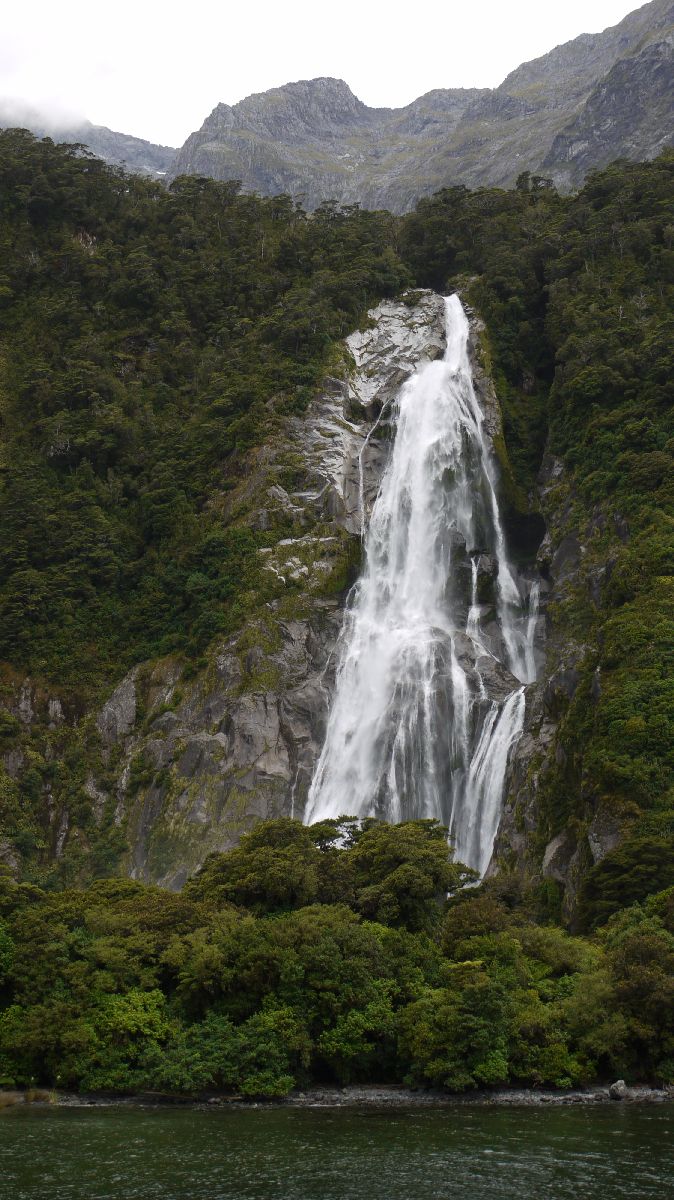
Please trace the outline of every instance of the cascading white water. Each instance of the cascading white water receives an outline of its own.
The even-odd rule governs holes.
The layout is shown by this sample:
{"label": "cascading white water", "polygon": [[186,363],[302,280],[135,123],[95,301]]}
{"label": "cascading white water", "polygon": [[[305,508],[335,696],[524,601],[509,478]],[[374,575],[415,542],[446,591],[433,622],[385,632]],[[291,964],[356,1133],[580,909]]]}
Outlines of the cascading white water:
{"label": "cascading white water", "polygon": [[[366,566],[350,600],[340,640],[336,686],[324,745],[309,792],[305,816],[307,823],[331,817],[377,815],[393,821],[434,816],[449,826],[457,857],[483,874],[489,864],[499,820],[508,755],[524,727],[524,684],[535,678],[533,644],[539,595],[533,587],[526,610],[507,557],[497,498],[495,471],[472,381],[468,350],[469,324],[457,295],[445,300],[447,345],[443,360],[424,365],[400,390],[394,414],[395,440],[365,538]],[[480,603],[480,578],[486,581],[486,597]]]}

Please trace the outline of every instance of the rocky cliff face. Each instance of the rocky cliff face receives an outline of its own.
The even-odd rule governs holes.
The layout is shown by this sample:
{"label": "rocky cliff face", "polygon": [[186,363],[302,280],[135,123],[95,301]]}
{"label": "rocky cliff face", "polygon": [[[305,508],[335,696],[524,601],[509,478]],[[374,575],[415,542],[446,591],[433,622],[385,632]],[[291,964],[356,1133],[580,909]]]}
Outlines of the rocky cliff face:
{"label": "rocky cliff face", "polygon": [[220,103],[199,130],[190,136],[176,157],[170,174],[204,174],[221,180],[240,179],[245,189],[268,195],[287,193],[301,199],[307,208],[314,208],[324,199],[401,210],[410,206],[418,195],[434,188],[426,183],[426,161],[457,125],[470,103],[483,94],[478,90],[433,91],[402,110],[370,109],[360,102],[342,80],[322,78],[294,83],[251,97],[232,107]]}
{"label": "rocky cliff face", "polygon": [[[237,494],[230,498],[228,517],[263,531],[277,526],[272,517],[282,511],[292,532],[260,549],[261,564],[279,583],[275,596],[240,633],[214,648],[196,672],[175,656],[134,667],[96,713],[87,712],[72,696],[48,694],[27,678],[0,679],[7,720],[34,736],[30,748],[11,750],[3,755],[6,786],[26,772],[33,754],[53,763],[81,754],[86,764],[81,796],[73,793],[72,802],[91,806],[88,854],[99,830],[110,828],[127,847],[122,866],[131,876],[177,889],[211,852],[230,848],[257,819],[282,814],[301,817],[324,735],[334,680],[334,653],[347,592],[359,566],[362,524],[376,495],[390,445],[388,409],[402,383],[421,365],[444,351],[444,303],[434,292],[417,292],[372,310],[366,327],[347,338],[343,359],[304,415],[287,418],[255,455]],[[609,565],[594,546],[603,529],[603,515],[595,512],[588,527],[580,526],[573,490],[560,461],[547,455],[531,507],[544,515],[548,527],[536,555],[519,564],[520,574],[540,583],[541,605],[535,648],[539,681],[526,687],[526,728],[512,758],[492,870],[516,867],[522,876],[548,880],[565,893],[565,909],[571,913],[582,874],[617,844],[622,832],[613,811],[586,790],[573,724],[573,702],[582,691],[597,696],[603,683],[593,665],[596,650],[583,634],[582,611],[594,603]],[[510,469],[503,449],[501,412],[493,382],[483,364],[480,318],[471,313],[471,352],[476,390],[504,475]],[[72,834],[69,805],[54,804],[49,784],[43,798],[48,854],[57,861]],[[0,864],[14,874],[21,868],[15,847],[0,841]],[[563,803],[572,795],[580,819],[570,821]]]}
{"label": "rocky cliff face", "polygon": [[575,186],[589,169],[621,157],[650,158],[672,142],[671,43],[674,20],[673,0],[654,0],[599,35],[585,35],[514,71],[497,89],[435,90],[399,110],[368,108],[357,99],[342,80],[328,79],[301,81],[248,98],[231,107],[221,103],[178,152],[170,174],[195,173],[242,181],[244,189],[270,195],[285,192],[299,198],[311,209],[326,199],[405,212],[418,198],[447,185],[510,185],[524,169],[551,176],[561,188]]}
{"label": "rocky cliff face", "polygon": [[527,707],[524,734],[512,758],[504,808],[495,850],[495,868],[515,869],[522,877],[546,882],[556,891],[564,916],[573,920],[578,893],[586,872],[616,847],[629,830],[629,816],[607,797],[596,793],[584,768],[585,725],[602,693],[603,681],[598,662],[598,641],[602,634],[594,619],[601,602],[602,586],[610,576],[615,560],[606,550],[606,536],[620,543],[629,536],[626,523],[619,516],[610,530],[599,506],[589,517],[578,504],[574,486],[561,461],[548,453],[543,459],[536,496],[548,528],[537,553],[536,564],[543,578],[545,622],[545,659],[537,682],[527,688]]}
{"label": "rocky cliff face", "polygon": [[[346,590],[328,597],[323,586],[331,571],[331,555],[338,547],[357,568],[362,523],[376,495],[387,456],[387,409],[401,384],[424,362],[442,355],[444,348],[444,305],[434,293],[417,293],[406,303],[388,301],[372,311],[368,328],[349,337],[344,370],[328,380],[305,416],[289,419],[281,437],[265,451],[246,485],[249,519],[260,529],[267,525],[270,509],[279,504],[294,515],[298,534],[261,551],[266,567],[289,586],[300,583],[301,600],[274,602],[265,619],[215,650],[207,668],[197,678],[185,680],[173,659],[135,669],[124,679],[96,717],[107,763],[114,763],[116,819],[129,841],[127,869],[135,877],[178,888],[211,851],[230,848],[257,819],[279,814],[302,816],[309,785],[323,740],[334,679],[334,650],[341,625]],[[572,876],[577,845],[557,836],[546,840],[540,825],[539,779],[555,763],[557,720],[577,684],[584,651],[549,621],[549,600],[559,605],[577,580],[581,551],[577,537],[561,522],[556,543],[547,535],[535,561],[521,569],[541,581],[541,611],[535,648],[541,680],[527,688],[527,728],[512,762],[506,803],[493,869],[516,864],[523,873],[538,876],[542,869],[554,879]],[[481,364],[479,316],[471,314],[475,386],[490,436],[500,445],[503,422],[493,383]],[[559,499],[560,465],[548,460],[541,478],[540,500],[554,512]],[[298,464],[297,491],[270,484],[274,462],[289,459]],[[90,785],[101,807],[110,801],[94,778]],[[613,832],[596,829],[597,837],[608,846]]]}
{"label": "rocky cliff face", "polygon": [[674,47],[674,29],[662,38],[619,60],[593,90],[578,113],[555,139],[543,162],[543,170],[552,172],[561,185],[570,186],[579,184],[590,169],[606,166],[616,158],[641,159],[653,158],[672,143],[672,90]]}
{"label": "rocky cliff face", "polygon": [[[211,851],[232,847],[255,820],[277,814],[300,816],[323,737],[333,677],[332,654],[340,628],[350,564],[358,563],[363,514],[374,498],[386,459],[386,409],[402,382],[423,362],[439,356],[444,351],[444,305],[433,293],[417,293],[406,302],[386,302],[371,313],[371,326],[347,339],[344,368],[327,382],[305,416],[290,419],[259,456],[237,500],[256,529],[268,528],[270,510],[281,508],[293,520],[294,534],[260,551],[264,566],[280,581],[280,596],[249,628],[214,650],[205,669],[188,680],[174,658],[134,669],[118,686],[95,719],[103,749],[100,777],[88,781],[101,811],[113,801],[116,821],[130,844],[126,867],[132,876],[178,888]],[[296,490],[280,486],[276,466],[293,462]],[[345,572],[337,592],[327,585],[334,575],[336,560]]]}

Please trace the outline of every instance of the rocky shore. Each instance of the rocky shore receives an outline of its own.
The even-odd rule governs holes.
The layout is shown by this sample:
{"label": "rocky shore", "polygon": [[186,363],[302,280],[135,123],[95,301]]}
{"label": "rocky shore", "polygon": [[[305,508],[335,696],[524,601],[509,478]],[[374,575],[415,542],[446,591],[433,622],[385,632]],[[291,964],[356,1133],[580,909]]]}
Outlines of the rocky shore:
{"label": "rocky shore", "polygon": [[582,1105],[613,1102],[662,1102],[674,1100],[674,1086],[659,1088],[644,1086],[629,1087],[620,1080],[607,1086],[568,1090],[514,1088],[456,1093],[428,1090],[413,1090],[405,1087],[385,1086],[350,1087],[341,1089],[318,1088],[292,1094],[283,1101],[285,1105],[304,1107],[378,1106],[383,1107],[423,1107],[445,1105],[504,1106]]}
{"label": "rocky shore", "polygon": [[504,1088],[500,1090],[476,1091],[461,1094],[430,1090],[414,1090],[403,1086],[369,1085],[340,1088],[318,1087],[292,1093],[281,1100],[257,1101],[233,1095],[207,1095],[192,1097],[147,1093],[130,1096],[118,1096],[111,1094],[78,1094],[49,1091],[0,1091],[0,1111],[20,1105],[79,1107],[93,1107],[117,1105],[142,1107],[168,1105],[210,1108],[278,1106],[300,1108],[357,1108],[361,1107],[395,1109],[457,1106],[500,1107],[582,1106],[610,1103],[674,1103],[674,1085],[655,1087],[641,1085],[630,1087],[621,1079],[609,1085],[569,1090]]}

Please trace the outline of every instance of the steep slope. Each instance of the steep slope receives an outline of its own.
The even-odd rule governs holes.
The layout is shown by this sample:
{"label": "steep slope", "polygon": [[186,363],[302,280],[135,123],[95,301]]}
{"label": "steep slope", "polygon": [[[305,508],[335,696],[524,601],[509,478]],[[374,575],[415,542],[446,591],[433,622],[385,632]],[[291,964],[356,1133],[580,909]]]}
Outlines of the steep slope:
{"label": "steep slope", "polygon": [[486,324],[473,355],[483,410],[500,406],[504,422],[490,430],[500,469],[499,505],[511,560],[530,581],[539,565],[549,660],[527,698],[526,731],[511,776],[496,858],[559,910],[589,922],[653,891],[672,848],[671,555],[671,379],[672,154],[648,164],[621,164],[594,175],[577,197],[530,184],[511,191],[446,189],[401,220],[383,212],[319,210],[311,220],[289,200],[239,196],[231,185],[187,177],[169,190],[16,131],[0,135],[2,277],[0,283],[0,862],[21,880],[57,885],[124,871],[178,885],[210,850],[230,845],[261,815],[300,812],[322,739],[341,604],[360,564],[360,496],[369,507],[390,441],[384,420],[365,442],[382,402],[422,359],[439,355],[438,297],[406,291],[412,283],[440,294],[459,289]]}
{"label": "steep slope", "polygon": [[269,195],[285,192],[302,198],[307,207],[314,208],[325,198],[336,198],[345,203],[361,203],[368,207],[390,207],[391,189],[398,189],[404,197],[394,208],[411,201],[423,175],[423,160],[458,123],[469,104],[481,94],[479,90],[434,91],[401,110],[371,109],[358,100],[342,80],[326,78],[295,82],[246,99],[234,106],[219,104],[200,129],[189,138],[174,161],[171,174],[200,173],[219,179],[241,178],[246,189]]}
{"label": "steep slope", "polygon": [[[161,681],[161,705],[177,704],[174,673],[198,678],[199,689],[219,688],[215,658],[205,682],[203,653],[216,636],[234,691],[243,695],[281,671],[279,663],[260,664],[259,649],[280,648],[279,626],[267,629],[275,601],[281,599],[295,640],[317,546],[322,553],[312,577],[328,611],[348,581],[352,549],[306,505],[291,500],[305,459],[281,429],[305,411],[327,369],[339,367],[338,345],[371,303],[402,289],[411,277],[391,248],[391,215],[355,212],[345,219],[308,219],[291,204],[240,197],[227,185],[189,180],[169,191],[150,180],[120,174],[61,145],[16,130],[0,133],[0,259],[0,504],[3,535],[0,557],[0,694],[12,711],[0,704],[0,859],[13,867],[25,854],[45,867],[118,854],[117,790],[120,740],[152,713],[152,681]],[[130,667],[145,666],[95,733],[94,715]],[[59,764],[46,792],[40,782],[25,810],[28,742],[35,747],[38,774]],[[136,756],[129,768],[130,795],[146,796],[148,763]],[[209,708],[195,706],[184,727],[198,737],[212,726]],[[112,756],[100,773],[89,751],[102,737]],[[317,440],[324,450],[334,445],[338,427]],[[29,667],[19,678],[10,662]]]}
{"label": "steep slope", "polygon": [[55,141],[70,144],[83,144],[94,154],[111,165],[118,166],[142,175],[163,177],[169,170],[177,152],[174,148],[155,144],[141,138],[111,130],[104,126],[95,125],[88,121],[55,123],[46,119],[44,114],[25,105],[0,101],[0,128],[26,128],[38,137],[50,137]]}
{"label": "steep slope", "polygon": [[674,6],[670,0],[652,0],[628,14],[620,23],[596,34],[584,34],[555,48],[547,54],[523,64],[509,74],[498,89],[514,96],[525,96],[535,103],[537,97],[548,106],[566,107],[569,103],[578,102],[590,92],[598,78],[606,74],[619,58],[636,50],[647,41],[660,39],[670,28],[674,19]]}
{"label": "steep slope", "polygon": [[622,156],[644,158],[657,154],[672,138],[672,100],[668,87],[674,7],[671,0],[654,0],[599,35],[584,35],[517,69],[496,89],[434,90],[402,109],[370,109],[359,101],[341,79],[299,81],[248,98],[231,107],[221,103],[178,152],[171,174],[192,173],[242,181],[244,189],[268,195],[287,191],[313,209],[325,198],[406,212],[418,198],[446,185],[461,183],[471,186],[510,185],[523,170],[544,171],[563,187],[573,186],[590,169]]}
{"label": "steep slope", "polygon": [[104,126],[99,126],[86,122],[76,129],[60,131],[52,135],[59,140],[71,143],[80,142],[84,144],[95,154],[107,163],[124,167],[130,171],[150,176],[165,176],[171,168],[177,152],[175,148],[152,143],[146,140],[112,130]]}
{"label": "steep slope", "polygon": [[593,90],[578,114],[555,139],[543,162],[543,170],[551,172],[560,184],[571,186],[578,184],[590,169],[603,166],[617,158],[655,158],[671,141],[674,31],[662,39],[648,44],[636,54],[621,58]]}

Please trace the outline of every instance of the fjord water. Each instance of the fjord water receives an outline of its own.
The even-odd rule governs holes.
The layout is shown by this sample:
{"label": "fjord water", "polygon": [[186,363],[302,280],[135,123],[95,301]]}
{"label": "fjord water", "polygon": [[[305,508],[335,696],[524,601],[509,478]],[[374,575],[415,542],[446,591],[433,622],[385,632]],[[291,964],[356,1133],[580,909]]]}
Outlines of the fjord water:
{"label": "fjord water", "polygon": [[396,437],[365,536],[365,566],[347,611],[338,649],[336,686],[324,744],[309,794],[305,819],[307,823],[344,814],[382,817],[393,822],[417,818],[437,818],[449,826],[457,857],[483,874],[488,866],[499,821],[509,753],[521,735],[525,712],[524,685],[535,678],[534,641],[538,611],[538,590],[534,584],[525,596],[509,561],[499,504],[493,451],[473,385],[468,346],[470,325],[457,295],[446,298],[446,350],[442,360],[425,363],[401,389],[391,418]]}
{"label": "fjord water", "polygon": [[674,1195],[674,1112],[672,1104],[574,1108],[478,1108],[455,1106],[413,1110],[260,1108],[223,1110],[125,1108],[10,1110],[0,1114],[0,1175],[2,1196],[17,1200],[210,1200],[424,1200],[520,1200],[524,1196],[558,1200],[646,1200]]}

